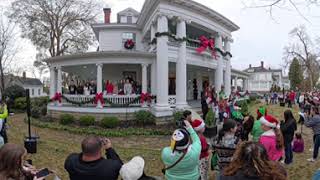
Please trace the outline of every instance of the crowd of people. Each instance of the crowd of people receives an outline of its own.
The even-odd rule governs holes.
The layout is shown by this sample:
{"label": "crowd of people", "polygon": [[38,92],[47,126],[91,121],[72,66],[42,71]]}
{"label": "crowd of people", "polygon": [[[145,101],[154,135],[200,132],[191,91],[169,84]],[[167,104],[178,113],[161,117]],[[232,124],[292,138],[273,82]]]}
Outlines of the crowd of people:
{"label": "crowd of people", "polygon": [[[122,95],[141,94],[141,85],[130,77],[126,77],[125,79],[120,80],[117,82],[113,82],[109,80],[105,80],[104,82],[103,91],[105,95],[115,95],[113,94]],[[72,79],[68,85],[68,93],[70,94],[89,95],[95,95],[97,92],[97,86],[96,81],[92,80],[92,81],[85,82],[85,81],[76,82]]]}
{"label": "crowd of people", "polygon": [[[278,119],[268,112],[267,106],[260,106],[256,112],[256,118],[248,114],[240,114],[236,99],[239,95],[235,92],[228,96],[224,93],[224,87],[216,94],[213,87],[207,87],[203,95],[202,104],[208,106],[207,111],[216,111],[218,122],[218,134],[212,139],[208,139],[204,135],[206,125],[203,119],[193,119],[191,111],[184,111],[181,123],[173,133],[171,139],[170,146],[164,148],[161,153],[161,159],[164,165],[162,171],[166,179],[173,180],[209,180],[210,171],[214,171],[217,180],[235,180],[239,179],[248,180],[288,180],[288,175],[283,165],[289,165],[294,162],[293,153],[304,153],[304,141],[302,137],[302,126],[300,130],[290,108],[283,112],[283,118]],[[157,178],[145,175],[145,162],[143,158],[138,156],[125,163],[113,148],[110,139],[91,136],[85,138],[81,144],[81,153],[72,153],[66,158],[64,166],[71,180],[93,179],[97,180],[116,179],[120,176],[124,180],[152,180]],[[39,172],[26,159],[26,150],[21,146],[8,143],[4,144],[5,140],[3,128],[8,113],[6,105],[2,104],[0,108],[0,124],[1,130],[0,141],[0,165],[0,179],[6,180],[19,179],[23,180],[27,179],[40,180],[46,177],[38,177]],[[320,117],[318,93],[300,93],[298,100],[291,103],[299,102],[300,112],[299,122],[312,129],[313,133],[313,157],[307,160],[314,163],[318,157],[320,145]],[[305,101],[300,101],[303,95]]]}

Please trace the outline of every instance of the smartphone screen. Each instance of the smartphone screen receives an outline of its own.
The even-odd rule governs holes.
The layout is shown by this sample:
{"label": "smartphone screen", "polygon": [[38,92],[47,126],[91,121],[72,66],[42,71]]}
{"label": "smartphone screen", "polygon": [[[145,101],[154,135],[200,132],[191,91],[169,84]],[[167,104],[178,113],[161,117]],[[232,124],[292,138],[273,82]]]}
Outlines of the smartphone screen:
{"label": "smartphone screen", "polygon": [[50,170],[49,172],[48,168],[44,168],[46,169],[43,169],[36,173],[36,177],[39,178],[47,176],[50,174]]}

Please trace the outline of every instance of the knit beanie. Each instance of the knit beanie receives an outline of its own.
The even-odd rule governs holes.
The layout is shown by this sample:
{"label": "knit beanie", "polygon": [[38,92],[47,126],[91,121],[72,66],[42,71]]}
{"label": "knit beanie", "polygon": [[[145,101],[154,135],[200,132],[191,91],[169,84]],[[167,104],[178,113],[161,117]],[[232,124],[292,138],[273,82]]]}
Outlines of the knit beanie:
{"label": "knit beanie", "polygon": [[190,143],[189,133],[184,129],[179,129],[175,130],[172,136],[171,141],[171,148],[173,151],[176,150],[182,150],[187,149]]}

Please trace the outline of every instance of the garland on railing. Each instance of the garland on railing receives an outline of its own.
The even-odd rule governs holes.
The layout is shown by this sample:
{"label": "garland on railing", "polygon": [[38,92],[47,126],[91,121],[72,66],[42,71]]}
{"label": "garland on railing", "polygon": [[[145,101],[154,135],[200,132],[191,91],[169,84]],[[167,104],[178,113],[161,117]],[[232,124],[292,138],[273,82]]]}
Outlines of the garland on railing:
{"label": "garland on railing", "polygon": [[[200,45],[202,45],[200,44],[202,43],[197,40],[186,37],[180,38],[176,37],[176,35],[169,32],[158,32],[156,33],[155,34],[155,38],[153,38],[151,42],[148,44],[156,44],[157,42],[157,38],[163,36],[167,36],[175,40],[176,41],[181,42],[185,41],[191,43],[196,43]],[[219,52],[223,57],[227,56],[228,54],[231,58],[232,56],[232,54],[231,53],[227,51],[227,52],[222,51],[220,48],[215,47],[214,50],[215,51]]]}
{"label": "garland on railing", "polygon": [[[101,104],[108,104],[112,107],[128,107],[132,104],[134,104],[138,102],[141,102],[141,98],[147,98],[149,103],[152,99],[156,99],[156,96],[152,96],[150,95],[143,97],[141,95],[139,96],[138,96],[132,100],[125,104],[120,104],[114,103],[108,99],[107,98],[103,98],[103,103]],[[88,100],[84,101],[75,101],[70,99],[63,95],[61,95],[61,98],[65,100],[67,102],[76,105],[81,106],[83,105],[96,103],[96,97],[90,98]],[[49,101],[51,102],[54,101],[58,101],[53,98]],[[98,97],[99,101],[101,101],[100,97]]]}

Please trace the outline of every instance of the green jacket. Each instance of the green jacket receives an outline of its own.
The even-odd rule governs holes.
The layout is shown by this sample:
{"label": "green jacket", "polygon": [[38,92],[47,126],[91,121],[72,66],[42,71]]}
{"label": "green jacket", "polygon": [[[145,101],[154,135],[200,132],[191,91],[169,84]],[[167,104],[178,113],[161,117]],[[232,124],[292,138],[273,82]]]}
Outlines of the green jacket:
{"label": "green jacket", "polygon": [[3,108],[3,112],[4,113],[0,114],[0,119],[6,119],[8,116],[8,110],[6,105],[5,105],[1,108]]}
{"label": "green jacket", "polygon": [[256,120],[254,123],[253,128],[251,132],[252,136],[253,136],[253,140],[254,142],[258,142],[260,137],[263,133],[264,132],[261,127],[261,123],[260,120]]}
{"label": "green jacket", "polygon": [[[190,134],[193,143],[192,144],[189,148],[187,153],[185,156],[177,165],[170,169],[166,170],[165,179],[170,180],[198,180],[200,176],[198,168],[199,164],[199,159],[201,151],[201,143],[199,138],[195,131],[194,132],[193,128],[189,128],[187,129]],[[182,155],[182,153],[180,153],[176,152],[172,153],[172,149],[169,147],[167,147],[162,150],[162,160],[166,167],[167,167],[175,163]]]}

